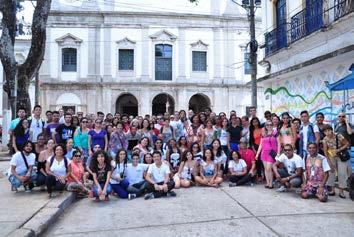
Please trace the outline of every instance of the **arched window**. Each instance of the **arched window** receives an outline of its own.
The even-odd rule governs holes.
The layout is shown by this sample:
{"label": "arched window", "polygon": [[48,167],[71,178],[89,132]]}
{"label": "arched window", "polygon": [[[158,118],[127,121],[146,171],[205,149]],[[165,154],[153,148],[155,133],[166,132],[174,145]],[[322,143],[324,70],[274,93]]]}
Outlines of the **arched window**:
{"label": "arched window", "polygon": [[155,45],[155,79],[158,80],[172,80],[172,47],[171,45],[163,44],[159,44]]}
{"label": "arched window", "polygon": [[73,48],[63,48],[62,51],[62,71],[65,72],[76,72],[77,70],[77,49]]}

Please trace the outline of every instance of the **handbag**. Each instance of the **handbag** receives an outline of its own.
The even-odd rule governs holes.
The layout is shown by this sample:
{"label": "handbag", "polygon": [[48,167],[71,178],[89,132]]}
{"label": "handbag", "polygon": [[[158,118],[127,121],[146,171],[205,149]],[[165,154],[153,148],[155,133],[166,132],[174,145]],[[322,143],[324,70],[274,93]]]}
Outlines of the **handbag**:
{"label": "handbag", "polygon": [[[275,150],[271,149],[269,153],[269,154],[275,161],[276,155],[277,157],[277,152]],[[272,135],[269,139],[269,144],[271,148],[271,139],[270,141],[271,137],[273,137]]]}
{"label": "handbag", "polygon": [[[343,150],[337,153],[338,156],[342,162],[346,162],[347,161],[351,158],[349,153],[347,149],[345,150],[343,152]],[[336,149],[338,149],[339,148],[338,143],[338,135],[336,135]]]}

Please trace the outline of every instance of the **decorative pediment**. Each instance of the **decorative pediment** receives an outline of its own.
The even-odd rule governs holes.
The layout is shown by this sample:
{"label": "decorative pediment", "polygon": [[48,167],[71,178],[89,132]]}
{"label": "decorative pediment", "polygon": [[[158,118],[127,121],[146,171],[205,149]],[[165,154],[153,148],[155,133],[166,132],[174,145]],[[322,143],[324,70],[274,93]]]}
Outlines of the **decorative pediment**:
{"label": "decorative pediment", "polygon": [[201,40],[198,40],[198,41],[191,44],[191,47],[194,49],[206,50],[208,46],[209,45],[205,43]]}
{"label": "decorative pediment", "polygon": [[175,35],[171,33],[166,30],[161,30],[161,31],[154,33],[156,34],[150,35],[150,38],[154,41],[175,41],[177,39],[177,35],[176,37]]}
{"label": "decorative pediment", "polygon": [[120,46],[126,47],[127,46],[133,46],[137,43],[136,42],[126,37],[125,38],[115,42]]}
{"label": "decorative pediment", "polygon": [[55,40],[59,45],[78,45],[82,43],[82,40],[79,38],[69,33]]}

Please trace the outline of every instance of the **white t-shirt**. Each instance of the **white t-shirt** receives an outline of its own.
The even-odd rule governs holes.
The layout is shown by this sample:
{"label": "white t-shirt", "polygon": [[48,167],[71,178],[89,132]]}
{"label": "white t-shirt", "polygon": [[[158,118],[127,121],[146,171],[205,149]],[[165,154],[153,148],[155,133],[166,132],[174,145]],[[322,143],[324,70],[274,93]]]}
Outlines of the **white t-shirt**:
{"label": "white t-shirt", "polygon": [[246,168],[247,168],[247,164],[246,163],[243,159],[239,159],[239,161],[237,164],[234,160],[230,160],[229,163],[229,169],[233,169],[233,171],[237,173],[241,173],[245,167]]}
{"label": "white t-shirt", "polygon": [[114,177],[112,178],[110,179],[110,183],[113,184],[119,184],[120,182],[116,181],[118,180],[112,179],[114,178],[121,177],[122,179],[121,175],[122,173],[123,178],[124,178],[127,166],[123,163],[120,163],[119,167],[116,163],[117,162],[112,161],[111,164],[112,168],[113,166],[113,171],[111,176]]}
{"label": "white t-shirt", "polygon": [[303,138],[303,149],[306,150],[307,150],[308,136],[308,134],[309,124],[307,125],[303,125],[302,127],[302,131],[301,131]]}
{"label": "white t-shirt", "polygon": [[295,154],[292,155],[294,156],[290,159],[284,154],[279,155],[281,156],[276,157],[276,161],[283,162],[289,174],[291,175],[295,174],[296,169],[299,168],[304,168],[304,164],[303,160],[299,155]]}
{"label": "white t-shirt", "polygon": [[[70,161],[70,160],[64,157],[65,158],[58,162],[55,157],[53,161],[53,162],[50,168],[50,171],[56,175],[59,176],[66,176],[67,172],[67,170],[65,166],[65,162],[64,159],[68,160],[67,161],[67,167],[69,167]],[[47,160],[48,163],[50,164],[52,156],[51,158],[50,156]]]}
{"label": "white t-shirt", "polygon": [[128,164],[126,170],[126,177],[129,182],[129,185],[131,185],[142,182],[144,179],[144,172],[148,169],[149,165],[147,164],[139,164],[136,166],[131,165],[133,164]]}
{"label": "white t-shirt", "polygon": [[[10,166],[16,166],[16,170],[15,168],[17,174],[23,173],[27,171],[27,168],[25,163],[21,154],[21,152],[16,152],[12,157],[10,162]],[[30,153],[27,157],[24,152],[23,154],[25,155],[28,165],[29,166],[34,165],[35,163],[35,155],[34,153]],[[11,174],[11,170],[10,170],[9,174]],[[11,169],[11,167],[9,168]]]}
{"label": "white t-shirt", "polygon": [[44,121],[40,118],[37,120],[36,118],[32,117],[31,126],[30,125],[30,130],[32,133],[32,142],[37,142],[37,138],[39,134],[43,132],[43,123]]}
{"label": "white t-shirt", "polygon": [[170,171],[169,166],[163,163],[162,163],[160,167],[158,168],[155,163],[154,163],[149,166],[147,173],[151,175],[152,180],[156,183],[164,182],[165,180],[165,176],[168,174],[170,174]]}
{"label": "white t-shirt", "polygon": [[221,129],[220,134],[220,139],[219,139],[222,146],[226,146],[228,143],[229,136],[228,138],[229,132],[223,129]]}

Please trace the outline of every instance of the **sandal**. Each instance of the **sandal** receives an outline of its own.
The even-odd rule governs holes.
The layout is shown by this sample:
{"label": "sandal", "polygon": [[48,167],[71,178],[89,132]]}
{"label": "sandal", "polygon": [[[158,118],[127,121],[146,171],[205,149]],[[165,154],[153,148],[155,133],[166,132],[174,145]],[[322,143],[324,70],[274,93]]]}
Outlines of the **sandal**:
{"label": "sandal", "polygon": [[328,195],[331,196],[335,196],[336,192],[335,194],[335,191],[331,191],[333,192],[328,192]]}
{"label": "sandal", "polygon": [[267,185],[265,185],[264,188],[269,189],[269,186]]}

